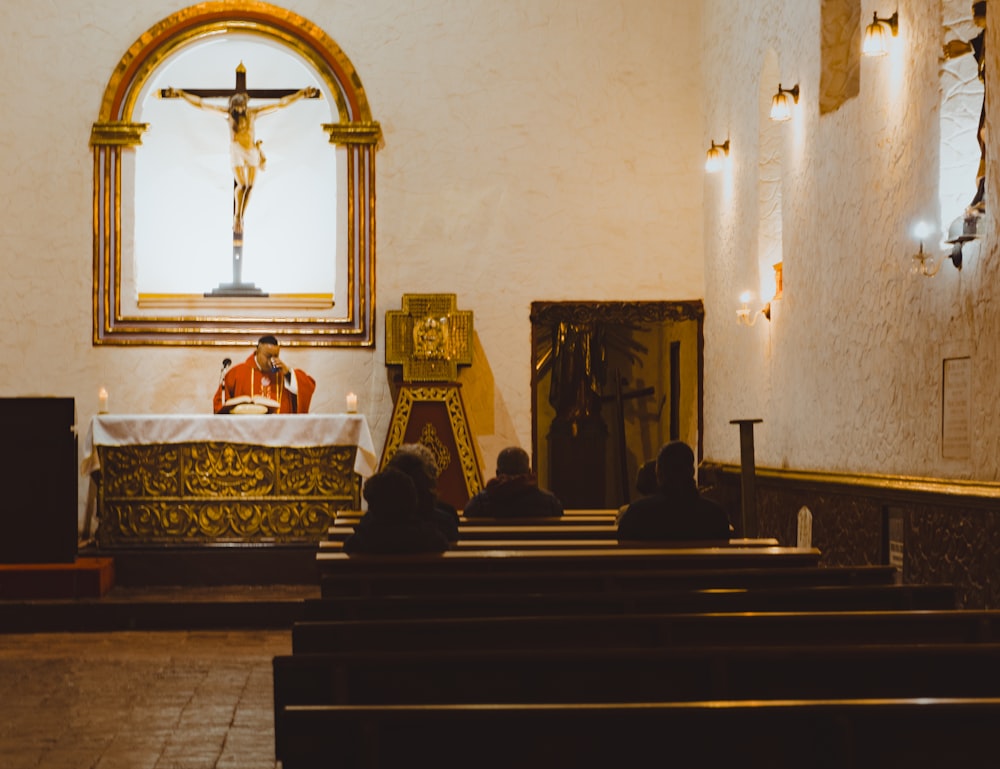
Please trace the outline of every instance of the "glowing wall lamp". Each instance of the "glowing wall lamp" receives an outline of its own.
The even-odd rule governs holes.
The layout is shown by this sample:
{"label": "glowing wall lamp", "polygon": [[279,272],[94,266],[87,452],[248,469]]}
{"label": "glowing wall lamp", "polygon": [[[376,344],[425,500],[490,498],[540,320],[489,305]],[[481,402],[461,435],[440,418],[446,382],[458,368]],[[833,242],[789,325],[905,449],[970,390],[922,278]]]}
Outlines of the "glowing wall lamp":
{"label": "glowing wall lamp", "polygon": [[744,291],[740,296],[741,307],[737,311],[737,322],[742,325],[749,326],[753,326],[759,318],[762,316],[770,320],[770,302],[758,311],[751,311],[749,307],[749,303],[751,296],[751,291]]}
{"label": "glowing wall lamp", "polygon": [[943,259],[938,259],[932,254],[924,250],[924,241],[933,234],[935,228],[928,221],[920,221],[915,225],[913,233],[920,240],[919,251],[912,255],[911,272],[932,278],[940,269]]}
{"label": "glowing wall lamp", "polygon": [[885,32],[885,27],[890,28],[893,37],[898,34],[898,10],[889,18],[880,18],[876,12],[873,16],[873,22],[866,27],[862,48],[862,54],[871,57],[885,56],[888,52],[888,43]]}
{"label": "glowing wall lamp", "polygon": [[761,315],[770,321],[772,317],[772,307],[775,301],[782,299],[783,295],[783,262],[778,262],[772,265],[774,272],[774,293],[771,300],[758,311],[750,311],[749,302],[752,295],[750,291],[744,291],[740,296],[741,305],[737,312],[737,320],[740,325],[753,326]]}
{"label": "glowing wall lamp", "polygon": [[705,171],[709,173],[715,173],[721,170],[725,159],[729,153],[730,143],[728,139],[723,143],[718,144],[712,141],[711,146],[706,154]]}
{"label": "glowing wall lamp", "polygon": [[[791,113],[792,103],[798,103],[799,97],[799,86],[797,83],[792,89],[783,89],[779,82],[778,91],[772,99],[770,114],[770,119],[776,121],[788,121],[791,117]],[[793,102],[788,99],[791,95]]]}
{"label": "glowing wall lamp", "polygon": [[924,251],[924,244],[921,240],[918,252],[913,255],[912,259],[911,272],[929,277],[936,275],[940,268],[944,260],[936,260],[934,256]]}
{"label": "glowing wall lamp", "polygon": [[911,273],[932,277],[937,274],[946,259],[951,261],[955,268],[961,270],[963,261],[963,248],[964,244],[977,239],[977,217],[970,215],[957,218],[952,224],[949,229],[947,244],[952,246],[952,250],[948,253],[939,257],[924,250],[924,238],[931,234],[931,227],[925,223],[920,223],[915,230],[917,237],[921,238],[918,252],[912,255]]}

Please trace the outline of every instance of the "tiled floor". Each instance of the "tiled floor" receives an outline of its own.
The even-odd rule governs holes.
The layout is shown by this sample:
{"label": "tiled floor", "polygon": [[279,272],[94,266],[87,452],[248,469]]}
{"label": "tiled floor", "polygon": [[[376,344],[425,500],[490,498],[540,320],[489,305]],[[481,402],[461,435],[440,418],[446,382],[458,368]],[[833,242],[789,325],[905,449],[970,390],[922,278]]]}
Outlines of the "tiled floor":
{"label": "tiled floor", "polygon": [[6,769],[275,769],[274,756],[271,657],[291,652],[291,631],[166,631],[144,632],[0,634],[0,766]]}

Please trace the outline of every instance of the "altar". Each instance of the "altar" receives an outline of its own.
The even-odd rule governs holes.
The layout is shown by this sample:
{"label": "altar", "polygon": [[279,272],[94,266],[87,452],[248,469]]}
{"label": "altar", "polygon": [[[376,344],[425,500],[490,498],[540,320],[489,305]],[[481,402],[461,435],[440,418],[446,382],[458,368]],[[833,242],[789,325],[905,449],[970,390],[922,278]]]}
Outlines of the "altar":
{"label": "altar", "polygon": [[378,462],[365,416],[356,414],[299,415],[100,415],[93,417],[85,439],[82,471],[95,482],[94,508],[97,518],[96,541],[101,548],[160,545],[252,544],[314,542],[323,538],[339,509],[360,509],[361,479],[374,473]]}

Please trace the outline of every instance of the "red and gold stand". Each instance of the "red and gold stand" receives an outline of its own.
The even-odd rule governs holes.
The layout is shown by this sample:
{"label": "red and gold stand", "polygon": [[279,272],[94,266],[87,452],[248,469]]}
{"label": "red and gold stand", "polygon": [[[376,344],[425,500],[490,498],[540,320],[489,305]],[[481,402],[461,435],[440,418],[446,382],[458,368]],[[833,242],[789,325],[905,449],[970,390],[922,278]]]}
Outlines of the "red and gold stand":
{"label": "red and gold stand", "polygon": [[439,468],[438,497],[462,510],[469,499],[482,488],[482,472],[457,379],[457,366],[472,364],[473,313],[457,310],[455,294],[403,295],[401,310],[386,312],[386,364],[401,364],[403,382],[397,396],[380,466],[384,466],[402,443],[422,443],[434,453]]}
{"label": "red and gold stand", "polygon": [[402,443],[422,443],[434,453],[439,469],[438,492],[439,498],[462,510],[470,498],[482,488],[482,477],[480,465],[461,396],[461,385],[457,383],[403,383],[396,399],[380,466],[384,466]]}

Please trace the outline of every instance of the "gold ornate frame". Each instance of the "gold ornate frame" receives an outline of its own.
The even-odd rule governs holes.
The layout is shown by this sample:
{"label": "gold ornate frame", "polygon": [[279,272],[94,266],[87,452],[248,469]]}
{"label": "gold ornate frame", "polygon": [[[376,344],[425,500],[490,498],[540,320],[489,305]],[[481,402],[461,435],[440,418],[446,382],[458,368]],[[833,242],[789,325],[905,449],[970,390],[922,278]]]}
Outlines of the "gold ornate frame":
{"label": "gold ornate frame", "polygon": [[[115,68],[104,93],[97,122],[93,125],[90,141],[94,156],[93,233],[93,345],[239,345],[264,333],[274,333],[287,345],[329,347],[374,345],[375,247],[375,152],[382,140],[380,124],[373,120],[359,76],[337,44],[317,26],[294,13],[262,2],[232,0],[197,4],[176,13],[150,28],[130,47]],[[340,122],[324,125],[330,143],[345,151],[344,178],[338,180],[338,205],[346,222],[347,300],[342,312],[330,317],[300,315],[271,319],[241,315],[238,303],[230,310],[203,317],[183,313],[174,315],[128,315],[122,307],[122,154],[140,145],[146,125],[132,121],[137,100],[145,82],[170,54],[200,38],[229,33],[257,34],[295,51],[313,65],[335,98]]]}

